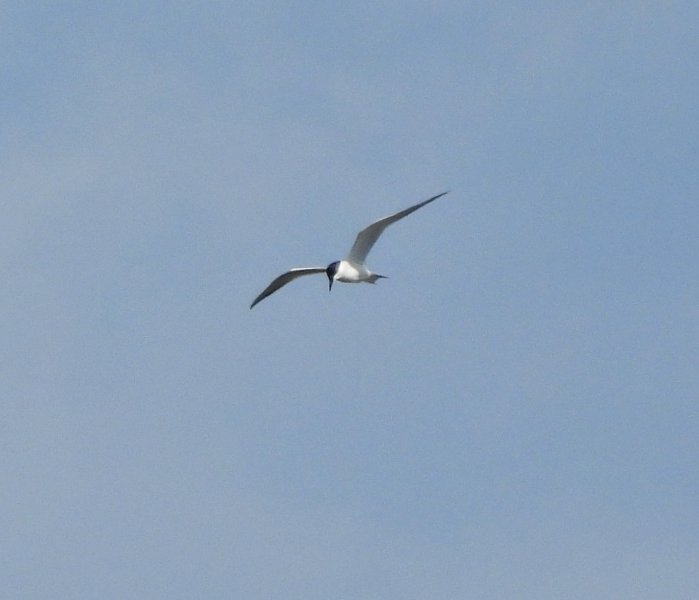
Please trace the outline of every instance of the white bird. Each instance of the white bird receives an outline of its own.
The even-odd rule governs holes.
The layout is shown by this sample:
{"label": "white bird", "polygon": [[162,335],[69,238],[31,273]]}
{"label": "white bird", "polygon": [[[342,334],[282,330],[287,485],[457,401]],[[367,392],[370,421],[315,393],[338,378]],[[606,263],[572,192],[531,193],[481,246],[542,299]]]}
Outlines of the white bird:
{"label": "white bird", "polygon": [[365,262],[367,256],[371,249],[386,227],[439,198],[449,192],[444,192],[408,208],[374,222],[359,232],[348,256],[342,260],[332,262],[326,267],[307,267],[293,268],[273,280],[255,299],[251,304],[250,309],[288,283],[300,277],[313,274],[326,273],[329,281],[329,290],[331,290],[334,281],[349,283],[357,283],[364,282],[373,284],[380,278],[386,278],[386,276],[374,273],[366,267]]}

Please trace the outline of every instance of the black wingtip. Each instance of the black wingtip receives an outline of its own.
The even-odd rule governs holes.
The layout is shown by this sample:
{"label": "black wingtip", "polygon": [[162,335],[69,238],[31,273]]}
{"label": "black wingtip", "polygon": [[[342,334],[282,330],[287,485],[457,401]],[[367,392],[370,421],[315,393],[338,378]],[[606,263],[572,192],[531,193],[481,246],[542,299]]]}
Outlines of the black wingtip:
{"label": "black wingtip", "polygon": [[449,193],[452,190],[447,190],[432,197],[425,201],[424,201],[423,205],[434,201]]}

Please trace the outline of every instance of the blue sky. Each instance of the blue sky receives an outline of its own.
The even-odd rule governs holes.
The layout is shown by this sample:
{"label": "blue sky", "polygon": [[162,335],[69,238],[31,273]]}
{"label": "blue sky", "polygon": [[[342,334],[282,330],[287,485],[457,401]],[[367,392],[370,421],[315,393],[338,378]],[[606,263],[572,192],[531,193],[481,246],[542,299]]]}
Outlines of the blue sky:
{"label": "blue sky", "polygon": [[[585,598],[686,599],[699,597],[699,285],[697,281],[699,156],[699,7],[689,2],[493,3],[489,2],[273,3],[10,3],[0,19],[0,143],[3,207],[0,223],[1,405],[0,587],[7,598],[262,598],[321,599]],[[391,277],[375,286],[336,285],[330,295],[323,278],[298,281],[249,312],[250,301],[275,275],[294,265],[323,265],[343,256],[361,226],[447,189],[451,193],[388,230],[370,255],[369,266]]]}

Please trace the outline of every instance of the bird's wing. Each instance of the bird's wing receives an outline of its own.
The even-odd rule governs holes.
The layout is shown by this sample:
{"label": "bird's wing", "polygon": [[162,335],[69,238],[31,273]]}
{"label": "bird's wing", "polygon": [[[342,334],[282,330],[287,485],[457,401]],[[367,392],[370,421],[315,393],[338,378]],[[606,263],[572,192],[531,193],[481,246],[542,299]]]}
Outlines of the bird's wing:
{"label": "bird's wing", "polygon": [[347,258],[348,261],[357,264],[363,264],[369,252],[377,240],[386,228],[391,224],[407,216],[413,212],[439,198],[449,192],[444,192],[429,199],[394,214],[381,219],[368,226],[359,232]]}
{"label": "bird's wing", "polygon": [[307,268],[294,268],[276,278],[255,298],[250,307],[251,309],[258,303],[285,285],[297,278],[308,275],[326,272],[326,267],[309,267]]}

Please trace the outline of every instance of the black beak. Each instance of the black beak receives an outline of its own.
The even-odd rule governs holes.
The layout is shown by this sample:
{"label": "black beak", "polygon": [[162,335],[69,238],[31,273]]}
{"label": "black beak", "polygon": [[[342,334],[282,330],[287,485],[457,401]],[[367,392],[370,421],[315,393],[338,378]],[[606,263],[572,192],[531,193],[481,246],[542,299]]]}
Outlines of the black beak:
{"label": "black beak", "polygon": [[329,292],[331,291],[333,283],[333,278],[329,278]]}

